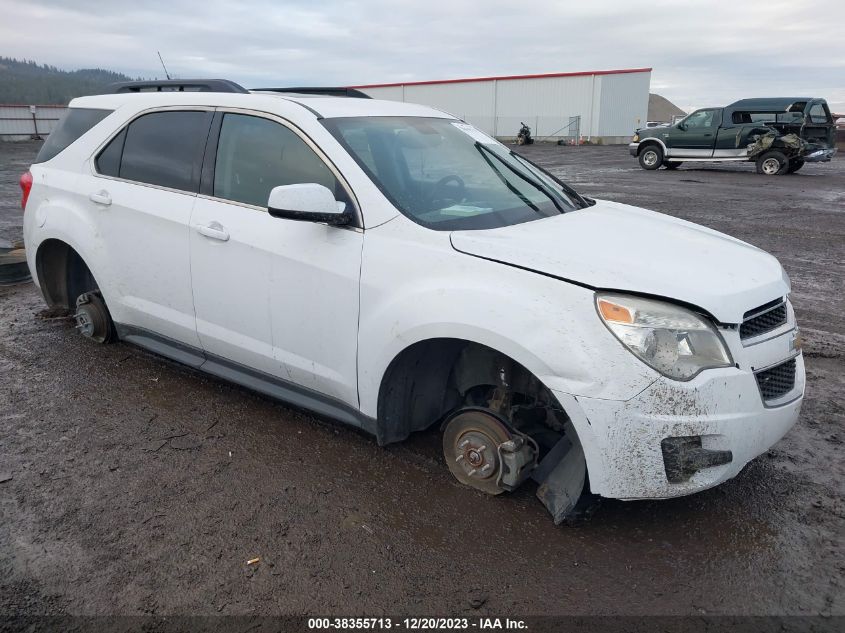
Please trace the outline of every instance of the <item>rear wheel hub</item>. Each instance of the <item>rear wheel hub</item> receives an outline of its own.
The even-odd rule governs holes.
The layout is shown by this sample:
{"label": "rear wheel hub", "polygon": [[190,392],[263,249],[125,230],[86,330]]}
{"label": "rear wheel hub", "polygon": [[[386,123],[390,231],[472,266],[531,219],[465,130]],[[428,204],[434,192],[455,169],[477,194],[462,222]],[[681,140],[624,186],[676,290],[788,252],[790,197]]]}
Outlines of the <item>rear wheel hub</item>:
{"label": "rear wheel hub", "polygon": [[98,343],[104,343],[109,339],[111,328],[109,317],[105,304],[97,292],[90,292],[80,295],[76,303],[76,312],[74,316],[76,323],[76,329],[84,336]]}

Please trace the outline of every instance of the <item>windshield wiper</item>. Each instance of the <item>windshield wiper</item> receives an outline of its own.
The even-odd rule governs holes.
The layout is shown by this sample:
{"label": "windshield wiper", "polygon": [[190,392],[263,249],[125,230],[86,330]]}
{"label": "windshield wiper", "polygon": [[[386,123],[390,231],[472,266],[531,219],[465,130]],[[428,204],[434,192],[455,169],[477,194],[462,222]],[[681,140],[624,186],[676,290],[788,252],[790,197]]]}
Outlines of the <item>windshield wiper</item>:
{"label": "windshield wiper", "polygon": [[497,169],[483,151],[480,143],[476,141],[475,145],[482,157],[507,188],[518,197],[521,199],[524,204],[532,209],[539,214],[540,209],[534,204],[520,191],[511,183],[504,176],[499,169]]}
{"label": "windshield wiper", "polygon": [[592,205],[586,201],[586,199],[570,186],[551,173],[529,159],[516,153],[512,150],[509,151],[511,155],[518,160],[528,164],[542,172],[550,178],[564,190],[570,197],[575,199],[584,209]]}
{"label": "windshield wiper", "polygon": [[543,184],[530,177],[512,165],[501,156],[478,141],[474,144],[480,152],[485,152],[493,156],[497,159],[511,171],[523,180],[534,187],[544,195],[549,198],[557,209],[561,214],[565,212],[553,193],[550,193]]}

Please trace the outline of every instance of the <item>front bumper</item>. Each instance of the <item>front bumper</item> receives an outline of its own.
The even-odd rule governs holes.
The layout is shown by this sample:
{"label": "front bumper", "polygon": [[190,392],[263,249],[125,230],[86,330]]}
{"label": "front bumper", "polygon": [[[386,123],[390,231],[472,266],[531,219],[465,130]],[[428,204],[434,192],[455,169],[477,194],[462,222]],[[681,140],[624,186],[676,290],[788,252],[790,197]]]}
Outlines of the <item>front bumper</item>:
{"label": "front bumper", "polygon": [[837,148],[831,148],[829,149],[822,149],[811,151],[802,157],[805,162],[829,162],[837,152]]}
{"label": "front bumper", "polygon": [[[591,491],[602,496],[621,499],[670,498],[689,494],[715,486],[737,475],[748,462],[774,445],[797,421],[803,397],[805,381],[803,357],[799,354],[796,359],[795,386],[780,406],[767,406],[763,403],[753,371],[734,368],[707,370],[689,382],[679,382],[662,377],[629,401],[606,400],[555,393],[576,427],[587,460]],[[662,443],[665,438],[700,437],[701,448],[714,453],[730,451],[732,460],[698,470],[683,482],[671,483],[668,478]]]}
{"label": "front bumper", "polygon": [[638,155],[639,142],[631,142],[633,143],[629,143],[628,148],[629,148],[629,152],[633,157],[637,157]]}

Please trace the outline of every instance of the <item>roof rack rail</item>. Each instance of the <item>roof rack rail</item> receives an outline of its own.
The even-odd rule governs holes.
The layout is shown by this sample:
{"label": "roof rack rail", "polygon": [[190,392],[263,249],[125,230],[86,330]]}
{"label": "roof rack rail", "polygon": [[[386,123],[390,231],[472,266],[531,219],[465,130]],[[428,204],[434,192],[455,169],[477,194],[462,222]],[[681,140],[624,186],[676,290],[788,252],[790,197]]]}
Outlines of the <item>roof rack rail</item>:
{"label": "roof rack rail", "polygon": [[371,97],[357,89],[344,87],[286,87],[282,88],[255,88],[251,90],[257,91],[304,94],[356,98],[370,99]]}
{"label": "roof rack rail", "polygon": [[107,86],[105,94],[129,93],[174,91],[183,92],[211,92],[234,93],[249,93],[246,89],[233,81],[222,79],[175,79],[173,80],[153,80],[122,82],[113,83]]}

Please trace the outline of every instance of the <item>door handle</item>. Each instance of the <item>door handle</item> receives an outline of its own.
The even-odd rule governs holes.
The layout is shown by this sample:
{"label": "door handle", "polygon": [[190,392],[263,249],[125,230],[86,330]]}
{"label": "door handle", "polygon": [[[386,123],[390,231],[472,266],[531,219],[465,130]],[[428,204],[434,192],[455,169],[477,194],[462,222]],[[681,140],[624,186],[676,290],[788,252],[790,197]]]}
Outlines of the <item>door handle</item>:
{"label": "door handle", "polygon": [[222,241],[228,241],[230,237],[229,232],[221,225],[217,222],[213,222],[208,225],[196,225],[195,227],[198,232],[203,235],[210,238]]}
{"label": "door handle", "polygon": [[104,190],[101,190],[96,192],[89,194],[89,200],[97,204],[108,206],[112,204],[112,200],[108,192]]}

